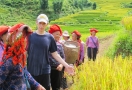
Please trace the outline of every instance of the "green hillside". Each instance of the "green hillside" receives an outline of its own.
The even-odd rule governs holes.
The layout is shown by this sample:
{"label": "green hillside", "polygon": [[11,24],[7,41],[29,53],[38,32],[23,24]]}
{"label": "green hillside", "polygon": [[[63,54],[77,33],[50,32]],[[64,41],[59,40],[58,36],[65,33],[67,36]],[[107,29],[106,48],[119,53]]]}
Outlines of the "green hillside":
{"label": "green hillside", "polygon": [[89,33],[89,29],[92,28],[97,28],[99,31],[100,32],[98,36],[101,38],[105,38],[103,37],[110,35],[114,32],[115,34],[115,32],[120,30],[122,26],[120,23],[121,19],[129,14],[127,13],[131,11],[131,8],[125,8],[123,7],[123,3],[130,3],[132,1],[130,0],[125,0],[125,2],[124,1],[124,0],[117,1],[115,0],[92,0],[92,1],[97,3],[97,10],[87,10],[79,12],[75,14],[70,15],[66,17],[61,18],[51,22],[51,24],[60,24],[63,30],[67,30],[71,32],[74,30],[79,30],[83,35],[82,39],[85,41],[86,37],[88,34],[85,33]]}
{"label": "green hillside", "polygon": [[[22,22],[28,25],[34,30],[36,29],[36,25],[35,24],[37,15],[41,13],[46,13],[48,16],[50,20],[50,24],[48,25],[54,24],[58,24],[61,26],[62,30],[67,30],[71,33],[73,30],[77,30],[81,32],[82,36],[81,38],[84,42],[89,35],[89,29],[92,28],[97,28],[99,31],[100,32],[96,35],[100,38],[98,39],[104,39],[113,35],[117,36],[117,34],[118,32],[123,30],[124,28],[121,23],[122,18],[128,16],[132,15],[132,11],[131,6],[132,8],[132,4],[131,0],[118,0],[120,1],[112,0],[66,0],[48,0],[48,8],[44,10],[44,9],[41,8],[41,2],[39,2],[43,0],[27,0],[29,1],[23,0],[24,1],[19,0],[15,1],[9,0],[1,0],[0,4],[0,24],[3,25],[9,25],[11,26],[19,22]],[[62,9],[58,13],[54,12],[53,7],[53,2],[58,3],[62,2],[63,1]],[[130,44],[125,45],[123,49],[121,51],[126,52],[127,52],[131,46],[130,41],[127,42]],[[115,48],[113,50],[112,54],[116,52],[121,50],[119,49],[123,47],[122,46],[117,48],[118,47],[114,44],[113,44]],[[94,11],[93,9],[93,5],[94,1],[96,3],[97,7]],[[121,39],[115,42],[117,43],[121,42]],[[124,40],[123,42],[127,43],[125,39]],[[125,48],[130,47],[127,49]],[[84,3],[87,2],[86,4]],[[58,18],[60,19],[55,19]]]}
{"label": "green hillside", "polygon": [[[75,0],[77,1],[71,0],[0,0],[0,22],[1,26],[3,24],[12,26],[13,25],[19,22],[23,22],[29,25],[34,29],[36,28],[35,24],[36,16],[37,18],[38,14],[43,13],[47,14],[47,17],[48,15],[50,21],[60,17],[80,11],[84,9],[88,9],[89,6],[90,8],[91,3],[87,0]],[[62,7],[61,8],[57,8],[60,6],[62,5]],[[46,3],[43,2],[45,2],[48,1],[46,5]],[[78,6],[81,5],[82,7]],[[56,5],[55,6],[55,7],[52,6]],[[86,5],[88,6],[83,6]],[[54,1],[54,5],[53,3]],[[58,4],[59,2],[59,6]],[[83,2],[84,1],[86,2]],[[77,6],[74,6],[75,5]]]}

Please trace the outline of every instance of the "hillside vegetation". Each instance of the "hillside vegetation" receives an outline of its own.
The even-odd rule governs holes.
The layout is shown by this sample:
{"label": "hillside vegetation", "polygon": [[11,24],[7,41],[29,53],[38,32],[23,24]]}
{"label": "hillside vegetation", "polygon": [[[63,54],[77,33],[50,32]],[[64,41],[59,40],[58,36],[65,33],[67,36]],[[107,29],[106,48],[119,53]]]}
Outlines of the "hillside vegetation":
{"label": "hillside vegetation", "polygon": [[[121,34],[128,32],[123,30],[125,29],[124,26],[122,24],[122,20],[124,17],[132,15],[132,10],[129,6],[131,5],[131,1],[130,0],[126,0],[124,3],[124,0],[117,1],[113,0],[107,1],[109,0],[92,0],[92,2],[96,2],[97,4],[97,9],[95,10],[87,10],[78,12],[78,13],[66,16],[67,17],[60,18],[51,22],[51,24],[57,24],[61,25],[61,26],[63,30],[67,30],[70,32],[74,31],[72,30],[77,30],[81,32],[82,34],[82,39],[84,42],[89,35],[89,29],[92,28],[97,28],[99,31],[99,33],[97,33],[97,37],[98,36],[100,40],[113,36],[116,36],[114,40],[115,41],[111,41],[112,46],[110,48],[106,56],[113,57],[116,55],[122,54],[123,56],[127,56],[131,54],[132,54],[131,49],[130,51],[131,46],[131,42],[132,42],[129,36],[131,36],[126,34],[126,36],[125,36]],[[127,39],[126,37],[127,35]],[[122,33],[119,33],[120,32]]]}
{"label": "hillside vegetation", "polygon": [[71,0],[0,0],[0,24],[11,25],[11,26],[19,22],[21,22],[25,23],[29,25],[34,29],[37,28],[33,25],[35,25],[35,21],[37,16],[41,13],[44,13],[48,15],[50,21],[53,20],[54,20],[60,17],[65,16],[69,14],[72,14],[79,11],[90,8],[92,4],[92,3],[87,0],[75,0],[77,1]]}

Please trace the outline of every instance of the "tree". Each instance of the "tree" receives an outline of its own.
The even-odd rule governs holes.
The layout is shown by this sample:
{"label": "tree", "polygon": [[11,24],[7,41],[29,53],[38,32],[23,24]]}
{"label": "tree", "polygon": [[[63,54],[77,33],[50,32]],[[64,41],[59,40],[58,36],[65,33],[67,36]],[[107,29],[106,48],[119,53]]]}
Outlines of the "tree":
{"label": "tree", "polygon": [[42,9],[46,10],[48,7],[48,0],[40,0],[40,4],[41,8]]}
{"label": "tree", "polygon": [[96,8],[96,3],[94,1],[93,6],[93,10],[97,9]]}
{"label": "tree", "polygon": [[63,4],[62,0],[54,0],[53,3],[53,9],[55,14],[60,14],[62,8],[62,4]]}

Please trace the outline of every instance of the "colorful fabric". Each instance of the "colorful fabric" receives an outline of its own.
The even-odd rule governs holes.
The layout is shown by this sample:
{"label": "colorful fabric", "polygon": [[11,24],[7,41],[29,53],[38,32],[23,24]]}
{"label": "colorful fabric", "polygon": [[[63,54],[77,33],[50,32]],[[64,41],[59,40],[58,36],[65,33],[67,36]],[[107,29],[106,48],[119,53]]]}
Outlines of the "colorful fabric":
{"label": "colorful fabric", "polygon": [[[57,47],[57,51],[58,53],[61,57],[61,58],[65,60],[64,50],[63,49],[62,45],[58,42],[56,42]],[[57,67],[60,63],[53,58],[51,54],[49,54],[49,57],[50,65],[54,67]]]}
{"label": "colorful fabric", "polygon": [[94,28],[91,28],[90,31],[91,32],[95,31],[93,32],[97,33],[98,31],[98,30]]}
{"label": "colorful fabric", "polygon": [[[27,90],[26,88],[26,84],[24,82],[23,73],[24,75],[23,71],[19,71],[21,70],[21,68],[20,64],[14,65],[12,61],[12,58],[8,58],[10,59],[6,60],[2,66],[0,66],[0,90]],[[38,86],[40,84],[38,83],[34,80],[30,74],[26,69],[27,68],[23,68],[25,69],[27,74],[28,80],[31,86],[34,87],[35,90]]]}
{"label": "colorful fabric", "polygon": [[77,36],[81,37],[81,33],[76,30],[75,30],[71,33],[75,33]]}
{"label": "colorful fabric", "polygon": [[1,62],[3,54],[4,49],[4,45],[2,41],[0,41],[0,62]]}
{"label": "colorful fabric", "polygon": [[80,51],[79,60],[83,61],[84,59],[84,55],[85,57],[84,52],[84,46],[82,42],[80,44]]}
{"label": "colorful fabric", "polygon": [[9,29],[9,33],[16,31],[18,32],[18,29],[25,24],[21,23],[18,23],[20,24],[17,24],[13,26]]}
{"label": "colorful fabric", "polygon": [[11,57],[12,57],[12,60],[14,65],[19,64],[21,64],[23,68],[24,67],[26,66],[26,61],[25,46],[25,40],[28,35],[30,32],[30,28],[26,25],[20,23],[18,24],[17,24],[13,26],[8,30],[9,32],[9,36],[7,44],[5,47],[5,49],[3,55],[5,56],[3,56],[5,60],[6,60]]}
{"label": "colorful fabric", "polygon": [[[99,44],[98,39],[97,37],[93,37],[91,36],[87,38],[86,43],[87,48],[88,47],[95,48],[99,48]],[[94,41],[96,45],[96,47],[93,42]],[[91,38],[92,38],[92,39],[91,40]],[[93,38],[93,41],[92,40]]]}
{"label": "colorful fabric", "polygon": [[7,26],[0,26],[0,36],[4,34],[4,33],[8,31],[9,27]]}
{"label": "colorful fabric", "polygon": [[59,31],[62,36],[62,31],[60,27],[61,26],[59,26],[55,24],[51,26],[50,25],[49,33],[51,33],[51,34],[57,31]]}

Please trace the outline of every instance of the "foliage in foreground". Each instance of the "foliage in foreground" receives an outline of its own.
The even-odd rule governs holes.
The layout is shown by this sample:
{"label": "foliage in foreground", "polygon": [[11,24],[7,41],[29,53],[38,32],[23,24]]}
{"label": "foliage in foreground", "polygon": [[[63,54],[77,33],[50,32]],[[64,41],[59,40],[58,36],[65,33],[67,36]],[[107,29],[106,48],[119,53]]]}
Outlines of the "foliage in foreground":
{"label": "foliage in foreground", "polygon": [[76,75],[74,77],[74,81],[75,81],[73,85],[71,86],[70,90],[132,90],[132,80],[131,82],[132,74],[131,72],[132,68],[132,57],[127,58],[129,57],[123,59],[121,56],[116,58],[115,58],[112,60],[108,58],[103,58],[99,59],[95,62],[91,61],[87,61],[82,65],[76,69]]}
{"label": "foliage in foreground", "polygon": [[106,50],[106,56],[114,58],[115,56],[122,55],[124,57],[126,57],[132,55],[132,47],[131,49],[132,43],[132,34],[131,36],[130,31],[128,31],[124,30],[124,31],[117,32],[119,33],[115,35],[115,38],[108,50],[107,52]]}
{"label": "foliage in foreground", "polygon": [[112,45],[109,49],[107,53],[107,56],[112,57],[119,55],[122,55],[124,57],[132,55],[132,47],[131,49],[132,43],[132,16],[128,16],[130,17],[126,17],[122,19],[122,23],[125,29],[126,30],[122,30],[120,33],[119,31],[115,39],[113,44]]}

